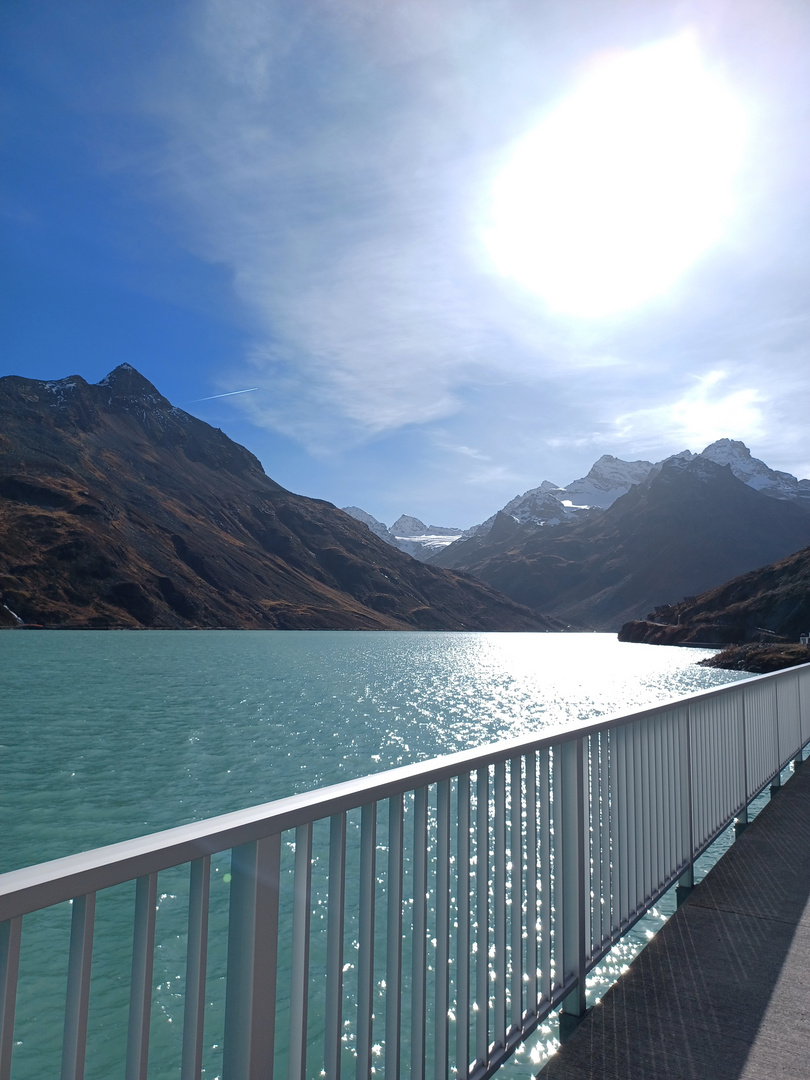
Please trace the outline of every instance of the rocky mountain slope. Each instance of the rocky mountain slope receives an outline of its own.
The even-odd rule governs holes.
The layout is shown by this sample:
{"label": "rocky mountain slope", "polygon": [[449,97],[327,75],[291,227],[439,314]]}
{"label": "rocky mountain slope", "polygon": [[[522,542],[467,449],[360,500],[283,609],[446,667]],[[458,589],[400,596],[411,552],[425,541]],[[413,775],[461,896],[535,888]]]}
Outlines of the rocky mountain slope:
{"label": "rocky mountain slope", "polygon": [[633,488],[597,517],[548,529],[530,523],[520,525],[504,513],[498,515],[489,533],[460,540],[432,559],[433,564],[463,569],[517,600],[575,626],[606,630],[618,629],[627,620],[641,618],[657,604],[678,602],[685,595],[700,593],[736,575],[786,556],[810,542],[810,512],[803,498],[776,498],[754,489],[736,477],[728,465],[719,465],[707,457],[685,452],[654,468],[647,480]]}
{"label": "rocky mountain slope", "polygon": [[[605,454],[597,460],[586,475],[564,487],[545,481],[511,500],[498,512],[512,518],[520,525],[530,523],[546,526],[552,526],[571,521],[582,521],[609,507],[632,487],[644,481],[655,467],[652,463],[641,460],[630,462]],[[490,530],[496,519],[497,513],[468,531],[472,535]]]}
{"label": "rocky mountain slope", "polygon": [[471,578],[419,563],[381,541],[365,527],[330,504],[292,494],[267,477],[256,457],[215,429],[175,407],[132,367],[124,364],[95,386],[76,376],[52,383],[7,376],[0,384],[0,625],[38,624],[50,627],[171,627],[540,630],[556,626]]}
{"label": "rocky mountain slope", "polygon": [[672,605],[661,604],[648,614],[646,619],[629,622],[621,628],[619,635],[622,640],[662,644],[677,644],[685,642],[716,644],[781,641],[798,642],[800,636],[810,633],[810,547],[806,547],[777,562],[751,571],[697,596],[692,596]]}

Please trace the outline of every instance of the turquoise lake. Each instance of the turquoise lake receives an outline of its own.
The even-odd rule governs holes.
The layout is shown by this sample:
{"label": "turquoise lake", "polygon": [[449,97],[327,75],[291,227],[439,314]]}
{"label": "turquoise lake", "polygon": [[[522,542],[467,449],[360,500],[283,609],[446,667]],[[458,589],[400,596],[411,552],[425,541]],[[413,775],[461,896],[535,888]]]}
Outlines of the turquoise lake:
{"label": "turquoise lake", "polygon": [[[0,634],[0,758],[1,872],[399,765],[555,726],[633,710],[744,677],[695,665],[703,651],[619,643],[613,635],[213,631],[181,632],[10,631]],[[67,916],[51,912],[27,919],[15,1041],[13,1080],[57,1074],[61,1029],[44,1033],[38,1018],[50,998],[64,1000],[64,979],[46,960]],[[174,932],[166,938],[155,978],[167,980],[156,991],[154,1049],[150,1077],[175,1076],[176,973],[183,957]],[[87,1078],[118,1075],[122,1024],[112,997],[92,1014]],[[117,944],[115,902],[105,916],[100,904],[97,941],[108,939],[108,954],[119,952],[123,972],[129,943]],[[531,1076],[529,1050],[516,1055],[502,1076]],[[217,1037],[214,1021],[205,1076],[218,1076]],[[160,901],[170,908],[176,893],[168,886]]]}

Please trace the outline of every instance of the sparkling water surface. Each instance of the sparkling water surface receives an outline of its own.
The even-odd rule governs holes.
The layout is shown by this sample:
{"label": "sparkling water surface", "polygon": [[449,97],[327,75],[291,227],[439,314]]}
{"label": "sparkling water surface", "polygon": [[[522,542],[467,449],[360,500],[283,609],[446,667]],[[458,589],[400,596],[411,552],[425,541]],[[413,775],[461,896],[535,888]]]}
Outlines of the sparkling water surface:
{"label": "sparkling water surface", "polygon": [[[613,635],[212,631],[93,632],[11,631],[0,634],[0,809],[2,828],[0,872],[267,801],[325,784],[555,726],[637,709],[745,676],[695,666],[705,651],[619,643]],[[62,904],[62,914],[42,913],[26,920],[23,974],[15,1035],[13,1080],[57,1074],[62,1029],[44,1034],[36,1018],[57,981],[63,1002],[65,972],[44,960],[69,913]],[[175,1039],[160,1028],[180,1027],[182,995],[175,984],[185,961],[179,933],[162,938],[155,977],[167,980],[156,989],[151,1077],[177,1076]],[[115,993],[91,1012],[91,1050],[87,1076],[117,1075],[123,1019],[113,1017]],[[96,951],[118,951],[116,904],[100,905]],[[529,1076],[538,1066],[526,1049],[500,1075]],[[212,1030],[205,1076],[217,1076],[217,1030]],[[127,987],[127,940],[115,982],[123,1001]],[[169,883],[159,902],[168,908],[177,898]],[[214,889],[223,882],[227,864],[214,868]]]}

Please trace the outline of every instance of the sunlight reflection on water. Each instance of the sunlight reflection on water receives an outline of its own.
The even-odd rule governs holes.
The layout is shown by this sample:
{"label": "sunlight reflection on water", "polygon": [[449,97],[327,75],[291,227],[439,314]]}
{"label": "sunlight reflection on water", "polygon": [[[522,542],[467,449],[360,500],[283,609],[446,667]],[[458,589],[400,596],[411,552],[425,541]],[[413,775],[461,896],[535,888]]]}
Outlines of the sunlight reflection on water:
{"label": "sunlight reflection on water", "polygon": [[[0,731],[0,789],[8,797],[0,870],[6,870],[403,764],[557,726],[639,708],[739,678],[738,674],[696,667],[701,651],[619,643],[612,635],[375,633],[158,632],[154,633],[30,632],[0,635],[2,691],[6,708]],[[97,937],[121,972],[111,994],[103,993],[91,1012],[91,1027],[112,1045],[125,1008],[127,945],[120,942],[114,895],[100,903]],[[154,1005],[165,1021],[155,1032],[155,1052],[163,1039],[168,1061],[174,1053],[181,1008],[176,971],[182,969],[181,939],[173,932],[166,935],[155,971],[161,973]],[[47,955],[18,1008],[19,1048],[15,1053],[24,1077],[44,1075],[42,1058],[27,1055],[36,1039],[37,1001],[51,989],[54,968]],[[533,1059],[553,1036],[545,1024],[533,1044],[522,1048],[499,1076],[530,1076]],[[169,874],[161,876],[160,910],[169,919],[179,891]],[[229,858],[217,857],[211,889],[226,894]],[[37,918],[25,933],[34,969]],[[604,992],[603,976],[591,977],[590,993]],[[59,1038],[40,1049],[57,1060]],[[213,1021],[211,1039],[221,1038]],[[609,963],[621,964],[621,950]],[[60,908],[53,923],[65,921]]]}

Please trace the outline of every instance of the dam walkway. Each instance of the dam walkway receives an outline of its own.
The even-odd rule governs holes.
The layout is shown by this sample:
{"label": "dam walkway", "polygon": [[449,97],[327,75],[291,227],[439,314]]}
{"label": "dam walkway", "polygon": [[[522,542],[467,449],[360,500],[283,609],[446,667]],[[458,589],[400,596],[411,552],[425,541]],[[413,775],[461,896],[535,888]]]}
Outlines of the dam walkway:
{"label": "dam walkway", "polygon": [[804,763],[774,796],[631,965],[598,1006],[590,1011],[541,1073],[542,1080],[800,1080],[810,1078],[810,763]]}

